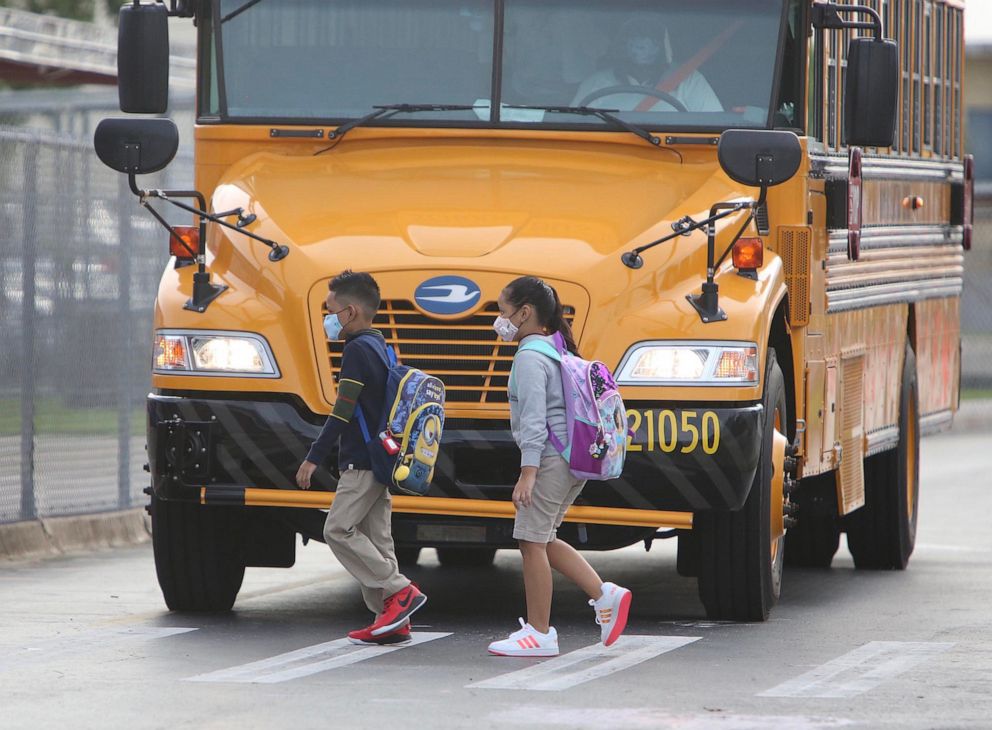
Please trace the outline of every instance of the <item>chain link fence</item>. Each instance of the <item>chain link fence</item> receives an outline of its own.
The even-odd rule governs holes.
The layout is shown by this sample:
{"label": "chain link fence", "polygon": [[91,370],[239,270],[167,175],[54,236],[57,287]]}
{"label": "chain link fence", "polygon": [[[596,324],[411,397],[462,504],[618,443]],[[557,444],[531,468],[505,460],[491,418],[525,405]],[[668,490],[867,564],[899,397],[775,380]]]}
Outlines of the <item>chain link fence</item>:
{"label": "chain link fence", "polygon": [[[96,100],[75,89],[75,103],[62,92],[32,92],[31,100],[0,116],[0,229],[4,242],[0,265],[0,523],[128,508],[141,504],[145,476],[144,400],[148,391],[153,301],[167,257],[167,233],[139,206],[124,177],[102,166],[92,149],[91,132],[100,118],[117,114],[116,96],[95,92]],[[150,187],[189,187],[192,181],[192,155],[183,152],[165,172],[141,180]],[[189,102],[175,114],[186,143],[192,138]]]}
{"label": "chain link fence", "polygon": [[[137,205],[124,177],[102,166],[91,149],[92,130],[99,119],[117,113],[115,93],[87,93],[73,92],[21,92],[0,111],[0,227],[3,243],[0,259],[0,523],[54,516],[130,508],[144,503],[144,397],[148,393],[153,301],[167,259],[167,234]],[[962,303],[964,392],[992,393],[992,190],[985,190],[976,213],[976,243],[966,260],[966,288]],[[162,174],[141,180],[148,187],[189,187],[192,180],[190,103],[173,101],[184,144],[179,157]]]}

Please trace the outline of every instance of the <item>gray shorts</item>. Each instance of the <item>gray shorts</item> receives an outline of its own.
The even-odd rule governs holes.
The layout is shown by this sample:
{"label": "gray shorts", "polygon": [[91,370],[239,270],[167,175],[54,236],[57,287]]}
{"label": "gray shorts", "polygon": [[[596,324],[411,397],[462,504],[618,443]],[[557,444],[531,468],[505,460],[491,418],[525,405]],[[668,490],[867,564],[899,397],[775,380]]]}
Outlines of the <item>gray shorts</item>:
{"label": "gray shorts", "polygon": [[556,453],[542,457],[532,495],[532,504],[528,507],[521,506],[517,507],[513,533],[514,539],[538,543],[550,543],[556,539],[556,530],[561,524],[566,512],[578,496],[585,484],[585,480],[578,479],[571,474],[567,462]]}

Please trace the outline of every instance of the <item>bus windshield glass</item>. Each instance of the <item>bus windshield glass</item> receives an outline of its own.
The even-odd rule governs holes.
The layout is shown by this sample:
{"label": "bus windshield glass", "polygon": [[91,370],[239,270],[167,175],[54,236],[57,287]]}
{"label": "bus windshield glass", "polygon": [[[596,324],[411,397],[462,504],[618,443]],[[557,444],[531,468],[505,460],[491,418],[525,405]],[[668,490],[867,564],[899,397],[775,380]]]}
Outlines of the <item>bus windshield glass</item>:
{"label": "bus windshield glass", "polygon": [[202,110],[225,121],[339,122],[365,116],[378,105],[402,103],[468,105],[474,108],[394,116],[389,123],[477,125],[609,126],[601,118],[545,111],[544,107],[591,107],[610,110],[624,121],[648,128],[719,129],[775,125],[777,63],[788,26],[782,0],[752,0],[743,14],[737,0],[502,0],[245,0],[215,0]]}

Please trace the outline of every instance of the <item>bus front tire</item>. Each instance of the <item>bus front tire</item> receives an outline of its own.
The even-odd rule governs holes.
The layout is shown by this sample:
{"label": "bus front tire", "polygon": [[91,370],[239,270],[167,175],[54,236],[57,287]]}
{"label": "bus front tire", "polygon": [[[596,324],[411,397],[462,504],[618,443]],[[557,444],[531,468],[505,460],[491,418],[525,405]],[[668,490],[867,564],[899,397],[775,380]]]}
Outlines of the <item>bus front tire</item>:
{"label": "bus front tire", "polygon": [[242,514],[238,508],[205,506],[194,503],[164,501],[152,496],[152,539],[157,578],[167,606],[172,611],[224,612],[231,609],[242,584],[246,562],[242,553]]}
{"label": "bus front tire", "polygon": [[694,531],[698,537],[700,551],[698,585],[699,595],[709,619],[741,621],[765,621],[780,594],[785,544],[784,537],[771,538],[771,509],[783,509],[783,495],[772,495],[772,447],[775,428],[784,434],[787,415],[784,377],[777,362],[774,350],[768,350],[765,374],[763,436],[759,464],[748,497],[742,509],[736,512],[699,512],[694,517]]}
{"label": "bus front tire", "polygon": [[899,419],[899,441],[896,448],[867,458],[864,464],[865,486],[865,505],[845,518],[848,546],[857,569],[894,570],[905,570],[915,545],[919,492],[919,416],[918,389],[915,354],[907,343],[902,376]]}

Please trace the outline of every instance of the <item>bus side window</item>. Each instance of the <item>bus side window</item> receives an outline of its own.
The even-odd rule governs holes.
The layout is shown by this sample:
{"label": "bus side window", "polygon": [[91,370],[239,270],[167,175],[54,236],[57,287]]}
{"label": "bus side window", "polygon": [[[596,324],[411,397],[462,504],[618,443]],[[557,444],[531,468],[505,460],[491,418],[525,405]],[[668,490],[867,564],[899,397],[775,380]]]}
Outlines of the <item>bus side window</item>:
{"label": "bus side window", "polygon": [[803,28],[802,19],[802,9],[799,0],[790,0],[780,83],[777,109],[773,123],[775,127],[783,127],[803,130],[805,120],[803,118],[803,97],[805,61],[804,40],[797,37]]}

